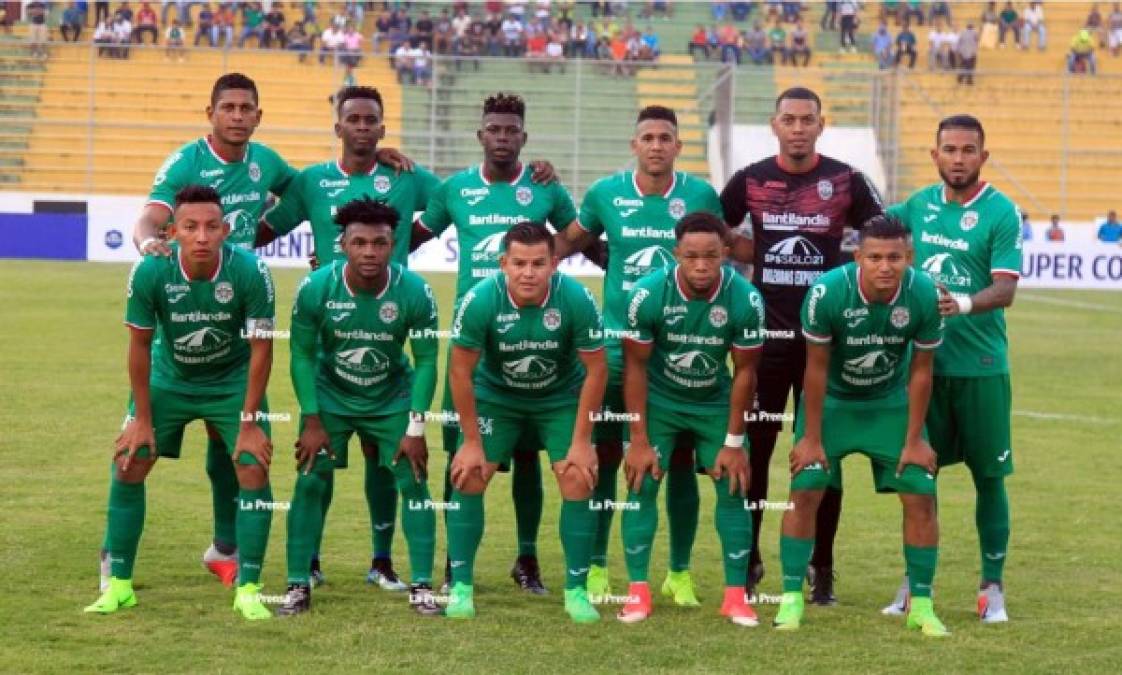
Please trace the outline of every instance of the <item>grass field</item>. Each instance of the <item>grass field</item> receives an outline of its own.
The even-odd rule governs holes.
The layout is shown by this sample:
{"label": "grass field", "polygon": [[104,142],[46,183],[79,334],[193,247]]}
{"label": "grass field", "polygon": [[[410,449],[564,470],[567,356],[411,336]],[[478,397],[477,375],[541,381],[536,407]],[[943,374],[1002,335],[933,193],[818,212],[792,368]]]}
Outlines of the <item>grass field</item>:
{"label": "grass field", "polygon": [[[940,477],[942,544],[935,604],[954,635],[945,641],[928,640],[877,613],[897,586],[902,568],[898,501],[872,495],[869,473],[850,459],[837,557],[839,606],[810,610],[798,634],[736,628],[719,619],[720,571],[709,486],[702,485],[702,519],[693,565],[704,607],[688,611],[657,601],[653,619],[637,627],[618,624],[605,606],[603,623],[589,628],[571,625],[561,609],[557,487],[549,485],[540,541],[545,580],[555,591],[544,599],[521,595],[506,576],[515,549],[508,476],[499,476],[491,492],[487,528],[477,567],[477,620],[467,623],[415,617],[401,596],[374,590],[362,583],[369,556],[369,528],[361,488],[362,472],[353,468],[339,477],[325,542],[324,562],[330,585],[317,592],[311,616],[248,625],[230,611],[231,596],[198,563],[210,536],[210,496],[203,469],[204,435],[198,426],[189,432],[181,461],[160,461],[149,483],[147,523],[136,571],[139,607],[106,617],[84,615],[80,610],[96,597],[95,560],[104,525],[108,461],[127,398],[126,332],[121,323],[127,267],[103,263],[0,262],[0,381],[2,568],[8,581],[0,602],[5,637],[0,643],[0,671],[207,672],[369,671],[424,672],[969,672],[1115,672],[1121,657],[1119,597],[1122,521],[1118,516],[1122,310],[1122,293],[1024,291],[1009,314],[1014,366],[1014,441],[1018,473],[1008,481],[1014,522],[1007,585],[1011,624],[980,626],[973,613],[978,566],[971,482],[960,466]],[[294,470],[287,458],[297,425],[275,424],[274,490],[278,501],[291,499]],[[269,395],[272,411],[297,413],[288,373],[288,345],[278,341]],[[284,593],[284,517],[276,514],[264,578],[267,593]],[[765,518],[763,593],[779,594],[776,514]],[[285,328],[300,271],[277,272],[279,324]],[[430,430],[431,486],[437,495],[444,459],[436,427]],[[626,590],[617,524],[610,552],[615,592]],[[786,495],[785,461],[773,461],[771,500]],[[452,275],[432,275],[447,324]],[[666,557],[664,518],[651,579],[662,580]],[[407,571],[400,529],[394,551],[399,570]],[[775,606],[758,607],[765,623],[774,616]],[[790,436],[782,439],[776,455],[786,456]],[[437,556],[444,556],[442,523]]]}

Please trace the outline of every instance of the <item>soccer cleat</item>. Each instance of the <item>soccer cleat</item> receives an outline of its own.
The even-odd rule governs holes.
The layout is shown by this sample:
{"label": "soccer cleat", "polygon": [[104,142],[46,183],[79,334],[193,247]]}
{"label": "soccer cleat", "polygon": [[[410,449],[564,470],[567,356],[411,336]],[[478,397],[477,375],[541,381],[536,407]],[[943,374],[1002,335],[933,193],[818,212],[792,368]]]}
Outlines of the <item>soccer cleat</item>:
{"label": "soccer cleat", "polygon": [[719,613],[728,618],[733,624],[748,627],[758,626],[758,618],[754,610],[745,600],[746,594],[744,587],[726,587],[724,599]]}
{"label": "soccer cleat", "polygon": [[220,580],[222,584],[228,588],[233,587],[238,575],[238,560],[236,552],[228,555],[220,553],[212,543],[204,553],[202,560],[205,567]]}
{"label": "soccer cleat", "polygon": [[835,577],[832,567],[824,566],[819,567],[811,565],[808,568],[807,577],[811,592],[811,603],[820,606],[832,606],[837,604],[837,600],[833,592]]}
{"label": "soccer cleat", "polygon": [[292,616],[310,611],[311,599],[311,585],[291,584],[288,587],[283,604],[277,610],[277,616]]}
{"label": "soccer cleat", "polygon": [[130,579],[119,579],[115,577],[109,577],[107,588],[94,603],[84,608],[84,612],[88,613],[111,614],[122,608],[130,608],[136,606],[137,599]]}
{"label": "soccer cleat", "polygon": [[444,612],[447,617],[459,619],[470,619],[475,617],[476,613],[473,600],[473,586],[461,582],[457,582],[451,587],[449,602]]}
{"label": "soccer cleat", "polygon": [[1003,585],[999,582],[984,582],[979,591],[977,602],[978,614],[983,623],[998,623],[1009,622],[1005,607],[1005,602],[1003,590]]}
{"label": "soccer cleat", "polygon": [[633,582],[629,585],[628,600],[617,615],[617,619],[624,623],[638,623],[647,619],[652,614],[652,605],[649,584],[645,582]]}
{"label": "soccer cleat", "polygon": [[804,612],[804,599],[801,592],[784,592],[781,601],[778,612],[773,622],[773,626],[778,630],[789,631],[799,630]]}
{"label": "soccer cleat", "polygon": [[110,579],[112,575],[111,564],[107,550],[101,550],[99,554],[99,592],[104,593],[110,588]]}
{"label": "soccer cleat", "polygon": [[410,606],[414,611],[423,616],[437,616],[443,613],[443,608],[437,603],[432,591],[432,586],[428,583],[419,583],[410,585],[409,600]]}
{"label": "soccer cleat", "polygon": [[697,607],[701,604],[696,595],[695,588],[689,570],[676,571],[669,571],[660,590],[665,597],[672,597],[676,605],[687,607]]}
{"label": "soccer cleat", "polygon": [[892,603],[881,610],[881,615],[892,616],[905,616],[909,613],[910,599],[910,589],[908,576],[906,574],[902,583],[898,590]]}
{"label": "soccer cleat", "polygon": [[403,591],[409,589],[406,583],[402,582],[394,570],[390,559],[386,558],[373,558],[370,569],[366,577],[366,583],[378,585],[381,589],[389,591]]}
{"label": "soccer cleat", "polygon": [[589,569],[586,586],[588,595],[592,597],[603,597],[611,594],[609,577],[607,568],[603,566],[592,564]]}
{"label": "soccer cleat", "polygon": [[578,587],[564,590],[564,603],[565,609],[574,623],[581,624],[597,623],[600,619],[600,614],[591,603],[586,589]]}
{"label": "soccer cleat", "polygon": [[312,557],[309,573],[310,584],[312,588],[317,588],[326,584],[326,576],[322,570],[321,561],[318,555]]}
{"label": "soccer cleat", "polygon": [[911,605],[906,622],[907,629],[920,629],[924,636],[931,637],[945,637],[950,635],[949,631],[934,613],[932,599],[928,597],[911,599]]}
{"label": "soccer cleat", "polygon": [[244,618],[251,621],[269,619],[273,616],[261,599],[262,584],[246,583],[237,587],[233,608]]}
{"label": "soccer cleat", "polygon": [[750,566],[748,571],[745,592],[745,602],[749,603],[753,603],[757,601],[757,587],[764,577],[765,569],[761,561]]}
{"label": "soccer cleat", "polygon": [[549,593],[541,580],[540,570],[536,556],[519,555],[509,575],[522,590],[535,595],[544,595]]}

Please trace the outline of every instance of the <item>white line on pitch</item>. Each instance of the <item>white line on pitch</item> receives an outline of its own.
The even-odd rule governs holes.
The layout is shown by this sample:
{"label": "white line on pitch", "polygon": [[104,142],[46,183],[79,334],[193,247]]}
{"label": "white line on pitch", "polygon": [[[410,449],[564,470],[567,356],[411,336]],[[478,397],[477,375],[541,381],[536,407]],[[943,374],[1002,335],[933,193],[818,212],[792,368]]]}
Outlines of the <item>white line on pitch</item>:
{"label": "white line on pitch", "polygon": [[1076,421],[1096,424],[1111,425],[1116,424],[1120,421],[1116,419],[1105,418],[1090,416],[1054,413],[1047,413],[1034,411],[1020,410],[1013,410],[1014,415],[1038,419],[1061,420]]}
{"label": "white line on pitch", "polygon": [[1027,293],[1018,293],[1016,297],[1020,299],[1076,308],[1082,309],[1086,309],[1111,313],[1122,313],[1122,309],[1112,306],[1107,305],[1055,298]]}

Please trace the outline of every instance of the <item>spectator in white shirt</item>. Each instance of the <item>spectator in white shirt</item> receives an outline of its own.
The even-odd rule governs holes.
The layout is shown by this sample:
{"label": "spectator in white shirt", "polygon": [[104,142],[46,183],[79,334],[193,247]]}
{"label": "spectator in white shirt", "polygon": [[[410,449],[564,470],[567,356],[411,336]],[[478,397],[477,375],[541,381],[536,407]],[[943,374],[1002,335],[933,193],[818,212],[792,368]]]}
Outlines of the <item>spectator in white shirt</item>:
{"label": "spectator in white shirt", "polygon": [[506,56],[511,57],[522,56],[523,39],[524,28],[522,22],[517,19],[511,13],[502,23],[501,31],[503,35],[504,45],[504,52]]}
{"label": "spectator in white shirt", "polygon": [[431,61],[432,55],[424,41],[418,41],[417,46],[412,49],[410,53],[413,63],[413,74],[415,83],[424,86],[428,86],[431,81],[432,74]]}
{"label": "spectator in white shirt", "polygon": [[333,22],[323,32],[321,36],[321,44],[319,56],[319,63],[324,63],[327,56],[330,55],[334,57],[342,47],[345,41],[344,34]]}
{"label": "spectator in white shirt", "polygon": [[1022,49],[1028,49],[1031,37],[1034,32],[1038,35],[1038,49],[1043,52],[1046,48],[1046,31],[1044,23],[1044,11],[1040,2],[1031,2],[1029,7],[1021,14],[1022,26],[1022,37],[1020,45]]}

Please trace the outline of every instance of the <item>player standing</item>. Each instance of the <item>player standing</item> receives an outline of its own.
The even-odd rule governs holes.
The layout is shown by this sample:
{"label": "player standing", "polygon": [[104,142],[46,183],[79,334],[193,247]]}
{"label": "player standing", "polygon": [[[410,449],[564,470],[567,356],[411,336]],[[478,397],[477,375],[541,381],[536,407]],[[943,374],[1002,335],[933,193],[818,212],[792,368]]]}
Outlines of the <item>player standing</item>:
{"label": "player standing", "polygon": [[[364,196],[339,207],[335,220],[342,231],[341,246],[345,259],[332,261],[309,275],[298,292],[292,315],[292,380],[301,408],[301,431],[297,446],[298,473],[288,523],[288,593],[280,614],[298,614],[311,608],[310,562],[318,544],[335,469],[347,467],[347,444],[352,433],[379,450],[378,464],[393,472],[403,504],[403,527],[409,550],[412,576],[411,605],[423,615],[441,612],[430,596],[435,537],[435,518],[427,484],[427,449],[424,436],[424,414],[431,402],[436,384],[437,311],[431,288],[420,276],[391,260],[399,214],[392,207]],[[411,368],[403,349],[408,338],[416,368]]]}
{"label": "player standing", "polygon": [[[749,216],[753,240],[739,239],[733,246],[734,258],[752,260],[753,282],[765,299],[768,335],[759,366],[755,419],[748,424],[752,466],[749,501],[758,508],[752,509],[754,535],[748,581],[749,595],[765,574],[758,545],[768,486],[768,468],[790,392],[797,401],[802,384],[806,356],[805,343],[799,330],[799,310],[808,289],[826,271],[838,265],[844,227],[855,227],[883,211],[877,192],[861,172],[844,163],[816,153],[815,145],[825,126],[820,99],[811,89],[795,87],[780,93],[770,125],[780,144],[778,155],[757,162],[733,174],[721,195],[726,221],[735,228]],[[833,542],[840,516],[840,483],[827,489],[818,513],[817,537],[809,574],[812,584],[812,603],[833,605]]]}
{"label": "player standing", "polygon": [[[558,182],[538,184],[518,159],[528,137],[524,126],[526,105],[519,96],[497,93],[484,101],[480,128],[476,134],[483,151],[483,162],[449,177],[437,189],[417,223],[426,235],[438,236],[451,225],[456,226],[460,254],[456,286],[456,303],[480,280],[498,273],[503,237],[513,225],[524,221],[547,222],[559,231],[577,220],[576,208],[567,190]],[[540,461],[538,455],[542,440],[530,436],[520,442],[513,454],[512,496],[514,501],[519,552],[510,576],[525,590],[537,594],[547,592],[541,580],[536,550],[543,500]],[[444,412],[444,446],[450,457],[456,450],[459,430],[455,420],[450,387],[447,380],[441,408]],[[445,483],[445,501],[450,500],[449,461]]]}
{"label": "player standing", "polygon": [[898,492],[902,503],[904,551],[913,597],[906,625],[933,637],[949,634],[934,613],[931,592],[938,554],[938,528],[935,503],[937,458],[924,436],[924,420],[931,394],[934,351],[942,341],[943,323],[937,307],[938,293],[931,279],[911,268],[912,255],[907,229],[893,217],[878,216],[863,224],[855,261],[824,274],[810,289],[801,311],[802,332],[807,341],[807,364],[795,430],[796,442],[790,456],[792,510],[784,512],[780,548],[784,593],[774,625],[781,630],[798,630],[804,613],[802,585],[814,541],[816,510],[828,485],[840,482],[840,462],[847,454],[862,453],[871,460],[876,492]]}
{"label": "player standing", "polygon": [[[721,219],[711,213],[699,212],[684,216],[675,227],[677,264],[661,268],[636,282],[629,295],[626,312],[628,333],[624,339],[624,395],[630,415],[630,443],[625,460],[629,502],[638,506],[624,511],[621,528],[630,583],[628,602],[617,617],[628,624],[647,619],[652,609],[648,578],[650,554],[658,520],[657,497],[661,476],[668,470],[675,437],[684,431],[693,434],[699,463],[712,478],[716,496],[715,523],[721,543],[726,590],[720,612],[735,624],[754,627],[758,622],[744,591],[752,523],[745,508],[749,468],[744,442],[745,416],[755,390],[755,370],[763,343],[764,309],[762,297],[747,280],[726,267],[728,231]],[[730,380],[726,363],[731,352],[734,369]]]}
{"label": "player standing", "polygon": [[[605,337],[609,374],[603,417],[593,429],[601,475],[593,499],[606,508],[598,512],[598,527],[588,584],[591,597],[610,595],[607,550],[617,493],[617,474],[623,455],[626,424],[619,414],[625,411],[622,380],[623,362],[621,335],[626,328],[625,315],[628,294],[640,278],[673,262],[676,223],[687,213],[702,211],[721,217],[721,202],[710,184],[686,173],[675,171],[674,163],[682,148],[675,111],[662,106],[648,106],[639,112],[630,145],[636,161],[635,169],[610,175],[593,183],[582,201],[579,219],[557,235],[558,256],[562,258],[589,247],[604,233],[610,255],[603,286]],[[686,437],[675,451],[668,470],[667,509],[669,518],[670,564],[661,590],[680,605],[699,606],[690,572],[690,557],[698,523],[699,499],[692,439]]]}
{"label": "player standing", "polygon": [[[1019,210],[1010,199],[979,177],[989,153],[984,148],[985,136],[981,122],[969,115],[953,115],[940,121],[932,157],[942,181],[917,191],[904,202],[889,209],[911,227],[915,241],[915,264],[934,279],[941,289],[939,308],[947,322],[945,343],[935,354],[933,395],[927,418],[928,429],[941,466],[966,461],[976,489],[976,526],[979,534],[981,575],[977,604],[980,619],[987,623],[1008,621],[1002,580],[1010,532],[1010,513],[1004,478],[1013,472],[1011,433],[1011,390],[1004,308],[1012,305],[1023,260]],[[908,607],[908,584],[906,580],[892,605],[885,608],[885,614],[902,614]]]}
{"label": "player standing", "polygon": [[500,273],[478,282],[461,299],[454,318],[450,378],[454,401],[461,423],[461,444],[452,461],[451,477],[454,487],[447,522],[453,586],[446,614],[454,619],[474,617],[473,566],[484,527],[484,490],[500,464],[508,461],[522,438],[530,433],[546,448],[563,499],[559,526],[566,567],[565,609],[575,623],[591,623],[601,618],[587,597],[586,583],[597,519],[589,502],[597,476],[597,458],[591,442],[593,414],[600,408],[607,375],[602,339],[602,320],[589,290],[557,271],[553,237],[542,223],[520,223],[501,236]]}
{"label": "player standing", "polygon": [[169,256],[146,256],[134,266],[128,282],[126,320],[130,334],[128,360],[131,400],[124,430],[116,441],[115,468],[110,484],[107,535],[111,574],[107,590],[86,612],[111,613],[138,603],[132,585],[133,569],[145,516],[145,480],[159,457],[178,458],[186,424],[202,418],[233,452],[225,461],[234,467],[238,483],[235,545],[238,549],[238,585],[233,608],[248,620],[266,619],[272,616],[260,601],[260,579],[274,505],[268,474],[273,447],[260,423],[271,365],[274,318],[274,287],[266,264],[248,252],[225,241],[232,228],[223,215],[220,197],[213,188],[189,185],[175,195]]}

